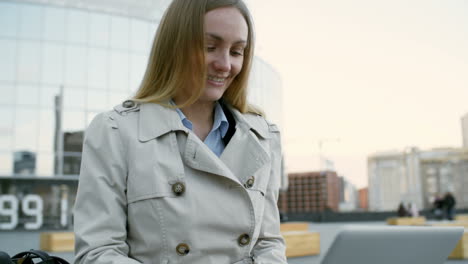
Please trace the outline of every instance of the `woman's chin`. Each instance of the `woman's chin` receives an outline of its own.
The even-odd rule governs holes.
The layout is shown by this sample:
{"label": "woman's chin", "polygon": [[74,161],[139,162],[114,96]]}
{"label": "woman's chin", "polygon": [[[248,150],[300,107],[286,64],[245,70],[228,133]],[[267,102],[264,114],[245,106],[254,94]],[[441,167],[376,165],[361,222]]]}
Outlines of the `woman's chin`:
{"label": "woman's chin", "polygon": [[206,87],[204,92],[200,98],[200,100],[205,101],[217,101],[222,98],[223,95],[225,91],[225,88],[223,87],[208,87],[210,86]]}

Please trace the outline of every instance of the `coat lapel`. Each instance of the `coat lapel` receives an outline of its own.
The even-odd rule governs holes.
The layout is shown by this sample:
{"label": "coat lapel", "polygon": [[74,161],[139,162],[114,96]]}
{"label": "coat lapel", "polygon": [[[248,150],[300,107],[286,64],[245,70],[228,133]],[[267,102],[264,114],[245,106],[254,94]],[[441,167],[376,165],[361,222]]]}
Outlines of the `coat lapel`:
{"label": "coat lapel", "polygon": [[243,184],[260,169],[263,165],[269,161],[269,156],[261,145],[255,134],[252,131],[243,129],[237,129],[234,135],[221,156],[222,161],[238,179]]}
{"label": "coat lapel", "polygon": [[[267,126],[262,126],[262,121],[264,125],[267,124],[262,120],[256,120],[261,118],[257,116],[247,117],[231,107],[229,109],[233,115],[236,121],[236,132],[220,157],[223,162],[238,179],[243,184],[271,159],[260,142],[269,136],[266,127]],[[259,124],[255,122],[260,121]]]}
{"label": "coat lapel", "polygon": [[203,142],[193,133],[189,133],[188,136],[185,149],[184,158],[186,165],[194,169],[222,176],[232,180],[239,183],[239,181],[232,172]]}
{"label": "coat lapel", "polygon": [[271,159],[259,141],[268,138],[268,129],[266,123],[259,117],[252,117],[246,118],[234,108],[229,108],[236,122],[236,131],[219,159],[193,132],[191,132],[181,124],[179,116],[175,110],[157,104],[147,103],[143,103],[140,109],[140,118],[138,128],[139,141],[145,142],[163,135],[172,131],[183,131],[187,133],[187,139],[183,155],[184,163],[188,166],[194,169],[222,176],[243,185],[247,179],[254,175],[262,166]]}

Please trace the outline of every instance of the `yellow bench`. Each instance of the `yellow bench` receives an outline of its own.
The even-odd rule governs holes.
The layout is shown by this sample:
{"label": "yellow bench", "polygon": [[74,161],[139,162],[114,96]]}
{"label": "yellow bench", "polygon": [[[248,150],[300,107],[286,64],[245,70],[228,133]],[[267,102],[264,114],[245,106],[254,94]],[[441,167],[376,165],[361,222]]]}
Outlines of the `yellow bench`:
{"label": "yellow bench", "polygon": [[40,234],[40,249],[45,251],[52,252],[74,252],[74,247],[75,237],[73,232],[44,232]]}
{"label": "yellow bench", "polygon": [[388,218],[387,220],[387,224],[390,225],[425,225],[426,223],[426,218],[424,217],[394,217],[392,218]]}
{"label": "yellow bench", "polygon": [[316,255],[320,254],[320,234],[317,232],[313,232],[309,231],[309,222],[289,222],[280,224],[280,229],[283,236],[285,240],[286,248],[286,257],[294,257]]}
{"label": "yellow bench", "polygon": [[286,257],[296,257],[305,256],[316,255],[320,254],[320,235],[318,232],[302,231],[289,231],[281,233],[285,239],[286,247]]}
{"label": "yellow bench", "polygon": [[468,221],[468,214],[459,214],[461,215],[456,215],[455,218],[456,221]]}
{"label": "yellow bench", "polygon": [[307,222],[287,222],[285,223],[281,223],[280,228],[281,232],[296,231],[308,231],[309,229],[309,223]]}

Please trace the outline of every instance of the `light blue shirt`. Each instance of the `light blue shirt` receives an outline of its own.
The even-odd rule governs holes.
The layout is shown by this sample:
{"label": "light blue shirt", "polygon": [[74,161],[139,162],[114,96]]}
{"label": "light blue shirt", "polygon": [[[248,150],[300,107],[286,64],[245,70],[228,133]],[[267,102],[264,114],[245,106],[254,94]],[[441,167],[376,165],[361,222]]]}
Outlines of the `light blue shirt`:
{"label": "light blue shirt", "polygon": [[[224,150],[225,146],[223,139],[227,132],[229,127],[229,123],[219,102],[216,102],[215,109],[213,125],[211,130],[206,138],[205,137],[204,143],[219,157]],[[187,128],[193,131],[193,125],[191,121],[187,119],[187,118],[179,108],[176,108],[177,113],[178,113],[183,125]]]}

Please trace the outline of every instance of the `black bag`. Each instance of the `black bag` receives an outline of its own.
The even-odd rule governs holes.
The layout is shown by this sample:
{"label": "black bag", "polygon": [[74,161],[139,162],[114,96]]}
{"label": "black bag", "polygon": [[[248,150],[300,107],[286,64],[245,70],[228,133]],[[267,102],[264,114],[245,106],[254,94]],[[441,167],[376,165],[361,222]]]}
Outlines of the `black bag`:
{"label": "black bag", "polygon": [[[10,259],[9,255],[4,252],[0,252],[0,264],[35,264],[33,263],[40,264],[69,264],[67,261],[59,257],[54,256],[50,256],[50,255],[43,251],[35,250],[31,249],[31,250],[19,253],[15,255]],[[35,258],[38,261],[34,261]]]}

